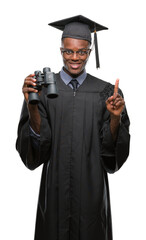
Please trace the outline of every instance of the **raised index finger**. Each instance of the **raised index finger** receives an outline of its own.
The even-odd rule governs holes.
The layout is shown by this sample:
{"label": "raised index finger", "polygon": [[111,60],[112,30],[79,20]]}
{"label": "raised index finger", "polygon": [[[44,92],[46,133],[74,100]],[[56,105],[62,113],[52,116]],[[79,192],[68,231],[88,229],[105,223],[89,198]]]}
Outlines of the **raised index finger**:
{"label": "raised index finger", "polygon": [[118,92],[119,83],[119,79],[117,79],[115,83],[114,92],[114,94],[117,94]]}

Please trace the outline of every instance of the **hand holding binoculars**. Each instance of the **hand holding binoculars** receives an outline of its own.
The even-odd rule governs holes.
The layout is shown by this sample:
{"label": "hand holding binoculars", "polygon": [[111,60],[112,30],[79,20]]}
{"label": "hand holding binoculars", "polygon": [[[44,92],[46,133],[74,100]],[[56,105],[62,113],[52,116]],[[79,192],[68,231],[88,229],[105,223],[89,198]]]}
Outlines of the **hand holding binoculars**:
{"label": "hand holding binoculars", "polygon": [[[37,91],[41,91],[41,90],[43,86],[47,88],[47,97],[50,98],[54,98],[58,96],[58,91],[57,91],[55,75],[52,71],[51,73],[51,69],[47,67],[43,68],[43,73],[40,72],[42,71],[36,71],[34,72],[35,76],[34,77],[36,80],[36,86],[30,86],[33,88],[39,90]],[[29,104],[38,104],[40,101],[39,94],[37,93],[31,92],[30,91],[28,100]]]}

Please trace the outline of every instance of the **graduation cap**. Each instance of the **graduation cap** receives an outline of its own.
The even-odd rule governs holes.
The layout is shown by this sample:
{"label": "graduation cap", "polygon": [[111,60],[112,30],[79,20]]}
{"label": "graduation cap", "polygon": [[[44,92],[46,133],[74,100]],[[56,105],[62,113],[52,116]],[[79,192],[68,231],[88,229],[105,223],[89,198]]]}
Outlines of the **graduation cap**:
{"label": "graduation cap", "polygon": [[86,40],[91,43],[91,33],[95,32],[94,33],[94,37],[95,51],[96,63],[96,67],[99,68],[100,66],[99,60],[98,47],[97,36],[96,32],[99,31],[109,29],[105,27],[85,17],[81,15],[78,15],[76,16],[51,23],[47,24],[49,25],[63,31],[62,38],[73,38],[77,39]]}

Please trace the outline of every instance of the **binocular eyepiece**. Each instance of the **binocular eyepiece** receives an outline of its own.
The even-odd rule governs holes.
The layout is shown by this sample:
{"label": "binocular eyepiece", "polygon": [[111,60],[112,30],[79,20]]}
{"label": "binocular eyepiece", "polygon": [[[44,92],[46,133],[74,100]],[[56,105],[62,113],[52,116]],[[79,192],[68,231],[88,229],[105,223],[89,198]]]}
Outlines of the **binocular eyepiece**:
{"label": "binocular eyepiece", "polygon": [[[38,90],[39,92],[42,88],[42,86],[46,87],[47,89],[47,97],[50,98],[56,98],[58,95],[58,91],[57,91],[55,75],[51,70],[50,68],[46,67],[47,68],[43,68],[43,73],[40,72],[42,71],[35,71],[34,74],[35,74],[34,78],[36,78],[36,86],[29,86],[31,87]],[[40,101],[38,93],[31,92],[30,91],[28,100],[29,104],[38,104]]]}

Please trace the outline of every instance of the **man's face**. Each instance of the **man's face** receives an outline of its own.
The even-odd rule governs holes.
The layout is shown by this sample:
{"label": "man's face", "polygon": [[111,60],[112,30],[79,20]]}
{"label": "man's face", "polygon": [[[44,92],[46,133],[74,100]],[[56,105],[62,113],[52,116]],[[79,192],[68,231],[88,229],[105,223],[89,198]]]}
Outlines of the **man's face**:
{"label": "man's face", "polygon": [[84,40],[69,38],[64,38],[62,44],[61,52],[62,54],[64,65],[64,69],[69,75],[74,76],[79,76],[83,71],[88,60],[90,53],[89,47],[90,45],[88,41]]}

